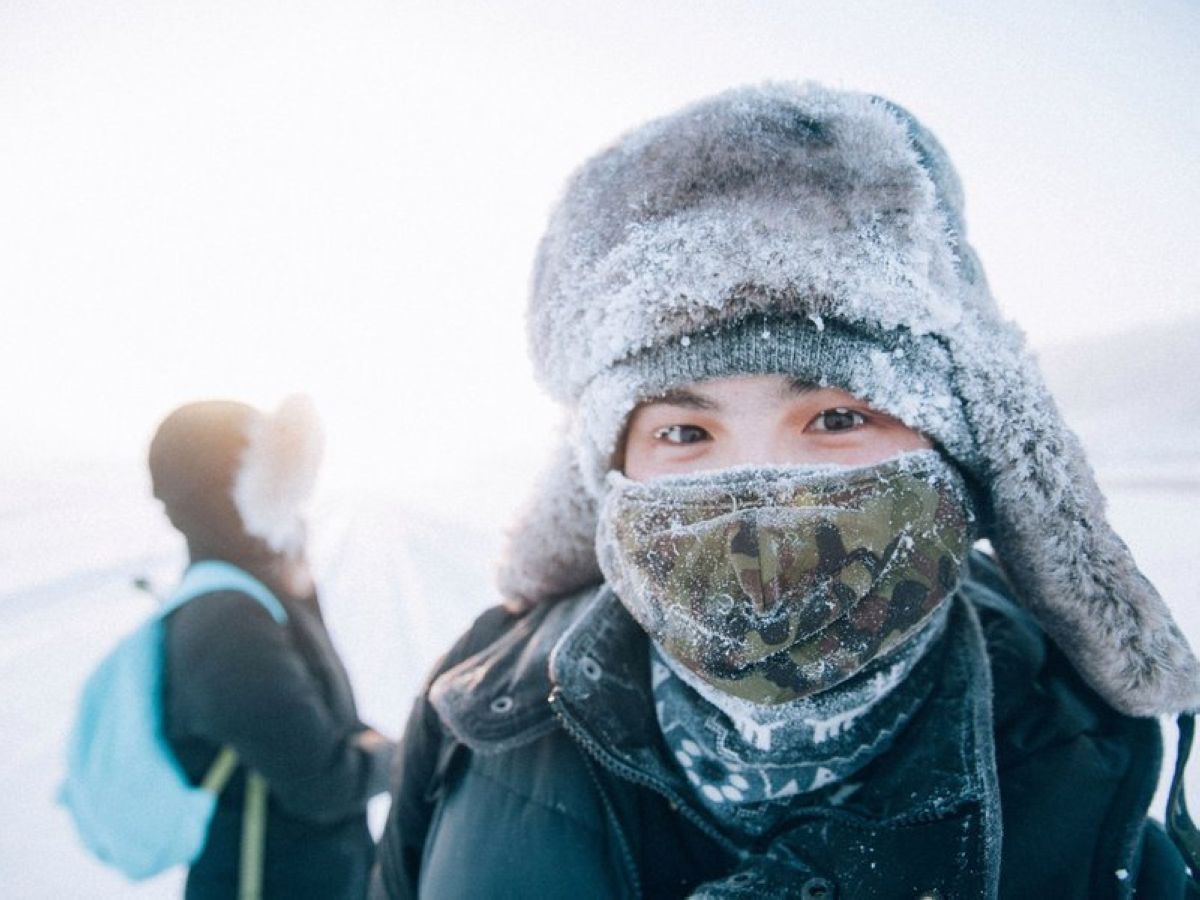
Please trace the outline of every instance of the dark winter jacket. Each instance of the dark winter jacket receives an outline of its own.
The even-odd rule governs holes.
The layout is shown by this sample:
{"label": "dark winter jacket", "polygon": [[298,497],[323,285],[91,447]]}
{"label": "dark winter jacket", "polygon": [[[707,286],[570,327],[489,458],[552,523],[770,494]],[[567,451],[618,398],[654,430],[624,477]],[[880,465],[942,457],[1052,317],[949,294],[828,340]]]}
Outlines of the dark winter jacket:
{"label": "dark winter jacket", "polygon": [[264,898],[362,898],[374,848],[366,825],[365,806],[372,779],[372,756],[353,745],[352,738],[361,728],[347,675],[323,625],[315,595],[300,599],[270,584],[288,612],[288,623],[281,627],[254,598],[235,592],[212,593],[188,603],[168,617],[165,694],[166,730],[173,749],[191,779],[199,783],[223,745],[231,745],[244,763],[220,796],[204,851],[188,873],[187,898],[231,898],[236,896],[246,765],[263,775],[269,784],[264,863]]}
{"label": "dark winter jacket", "polygon": [[644,897],[973,898],[1091,898],[1185,896],[1185,868],[1160,827],[1145,818],[1160,768],[1161,744],[1157,722],[1123,717],[1095,697],[1027,615],[1000,594],[997,572],[981,558],[972,562],[972,576],[955,599],[947,634],[939,645],[941,681],[891,749],[848,782],[795,800],[789,819],[758,841],[725,832],[692,797],[691,788],[667,757],[650,702],[647,639],[606,587],[520,614],[497,608],[485,613],[445,659],[412,713],[395,775],[393,807],[372,880],[373,898],[552,897],[587,898]]}

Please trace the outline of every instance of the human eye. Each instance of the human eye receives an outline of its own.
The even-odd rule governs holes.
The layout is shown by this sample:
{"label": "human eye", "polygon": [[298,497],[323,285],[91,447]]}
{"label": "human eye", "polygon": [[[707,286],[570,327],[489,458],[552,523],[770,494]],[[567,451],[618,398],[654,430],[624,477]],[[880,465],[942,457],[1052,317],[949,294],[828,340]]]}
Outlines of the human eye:
{"label": "human eye", "polygon": [[699,426],[683,424],[678,424],[661,427],[652,432],[654,439],[670,444],[684,445],[698,443],[708,439],[710,435],[706,430]]}
{"label": "human eye", "polygon": [[812,421],[809,427],[814,431],[829,432],[846,432],[865,425],[867,421],[866,417],[861,412],[845,407],[835,407],[820,412]]}

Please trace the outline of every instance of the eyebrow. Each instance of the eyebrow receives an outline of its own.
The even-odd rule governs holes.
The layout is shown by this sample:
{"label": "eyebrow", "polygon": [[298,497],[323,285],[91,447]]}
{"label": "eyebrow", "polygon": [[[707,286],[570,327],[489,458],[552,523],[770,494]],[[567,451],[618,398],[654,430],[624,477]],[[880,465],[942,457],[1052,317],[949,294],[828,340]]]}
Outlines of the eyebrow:
{"label": "eyebrow", "polygon": [[646,404],[662,404],[698,410],[714,410],[718,408],[717,403],[701,395],[686,389],[681,388],[669,390],[648,400]]}
{"label": "eyebrow", "polygon": [[813,382],[800,378],[789,378],[785,392],[791,395],[811,393],[822,389],[821,386]]}
{"label": "eyebrow", "polygon": [[[660,404],[691,409],[711,411],[719,409],[719,403],[686,388],[674,388],[648,399],[645,405]],[[821,386],[813,382],[798,377],[788,379],[783,392],[787,396],[801,395],[821,390]]]}

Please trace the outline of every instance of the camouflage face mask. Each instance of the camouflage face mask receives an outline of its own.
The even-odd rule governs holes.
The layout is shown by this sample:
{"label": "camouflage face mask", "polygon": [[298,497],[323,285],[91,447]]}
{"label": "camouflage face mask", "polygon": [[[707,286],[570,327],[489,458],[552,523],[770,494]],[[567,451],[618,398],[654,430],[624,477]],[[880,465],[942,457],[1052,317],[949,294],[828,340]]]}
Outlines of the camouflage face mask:
{"label": "camouflage face mask", "polygon": [[964,559],[972,543],[974,518],[962,478],[937,452],[923,450],[863,468],[744,467],[638,483],[610,472],[600,512],[597,548],[602,572],[629,612],[668,653],[716,688],[757,703],[780,703],[824,691],[842,682],[913,635],[956,588]]}

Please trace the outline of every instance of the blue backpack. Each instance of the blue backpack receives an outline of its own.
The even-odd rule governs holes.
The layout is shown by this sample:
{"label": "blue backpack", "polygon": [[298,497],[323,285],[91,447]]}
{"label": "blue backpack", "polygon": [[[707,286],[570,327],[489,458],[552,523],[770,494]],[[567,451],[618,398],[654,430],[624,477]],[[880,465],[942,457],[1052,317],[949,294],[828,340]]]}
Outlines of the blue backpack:
{"label": "blue backpack", "polygon": [[[192,785],[176,759],[163,732],[163,669],[165,646],[164,617],[188,601],[216,591],[237,591],[257,599],[280,625],[288,619],[282,604],[264,585],[241,569],[220,561],[202,561],[189,567],[176,591],[150,619],[127,636],[105,657],[84,686],[67,749],[67,771],[58,799],[71,813],[82,842],[96,857],[134,879],[146,878],[176,865],[191,863],[203,849],[219,792],[238,764],[235,751],[224,747],[200,786]],[[264,792],[256,801],[265,816],[265,785],[258,776],[253,790]],[[248,790],[247,809],[255,792]]]}

